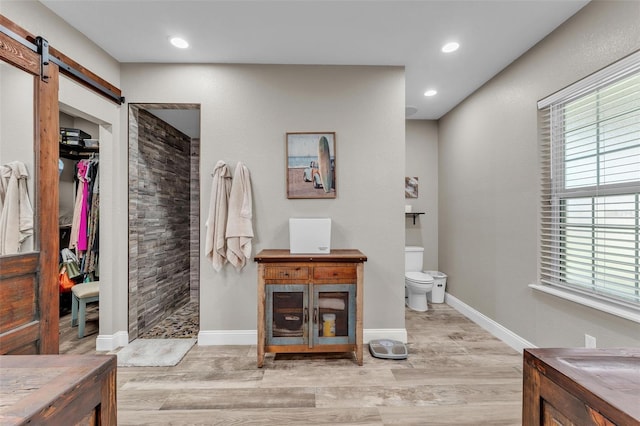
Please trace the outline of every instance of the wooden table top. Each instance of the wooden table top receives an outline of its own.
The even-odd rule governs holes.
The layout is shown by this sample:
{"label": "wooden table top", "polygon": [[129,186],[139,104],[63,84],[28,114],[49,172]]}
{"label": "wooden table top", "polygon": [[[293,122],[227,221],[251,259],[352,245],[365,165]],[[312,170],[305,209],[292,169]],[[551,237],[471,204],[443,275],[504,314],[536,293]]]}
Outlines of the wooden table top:
{"label": "wooden table top", "polygon": [[525,361],[533,364],[537,370],[557,383],[568,385],[569,380],[576,383],[578,389],[587,390],[582,397],[587,400],[592,397],[598,398],[617,409],[640,421],[640,348],[589,349],[585,348],[540,348],[536,349],[525,349]]}
{"label": "wooden table top", "polygon": [[96,378],[116,369],[117,361],[116,355],[1,355],[0,360],[0,424],[20,424],[31,419],[48,410],[48,407],[55,406],[62,408],[57,401],[70,394],[81,385],[100,386],[96,382]]}
{"label": "wooden table top", "polygon": [[280,262],[363,262],[367,261],[367,257],[363,253],[356,249],[332,249],[329,254],[291,254],[289,250],[285,249],[265,249],[255,255],[254,261],[259,262],[271,263]]}

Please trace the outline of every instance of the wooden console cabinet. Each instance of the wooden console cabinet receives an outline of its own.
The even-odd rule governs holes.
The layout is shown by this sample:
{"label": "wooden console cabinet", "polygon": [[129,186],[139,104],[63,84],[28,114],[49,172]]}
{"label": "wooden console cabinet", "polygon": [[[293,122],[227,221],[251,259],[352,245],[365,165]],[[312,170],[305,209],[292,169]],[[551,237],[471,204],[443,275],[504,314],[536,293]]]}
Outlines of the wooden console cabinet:
{"label": "wooden console cabinet", "polygon": [[363,308],[363,273],[366,256],[357,250],[332,250],[330,254],[306,255],[292,254],[287,250],[263,250],[253,258],[258,264],[258,319],[257,366],[263,367],[265,353],[354,352],[359,365],[363,364]]}
{"label": "wooden console cabinet", "polygon": [[0,357],[0,425],[96,425],[113,426],[117,425],[116,399],[116,371],[117,359],[115,355],[5,355]]}
{"label": "wooden console cabinet", "polygon": [[565,349],[524,349],[523,414],[523,425],[576,425],[621,426],[640,425],[640,348],[600,349],[569,348]]}

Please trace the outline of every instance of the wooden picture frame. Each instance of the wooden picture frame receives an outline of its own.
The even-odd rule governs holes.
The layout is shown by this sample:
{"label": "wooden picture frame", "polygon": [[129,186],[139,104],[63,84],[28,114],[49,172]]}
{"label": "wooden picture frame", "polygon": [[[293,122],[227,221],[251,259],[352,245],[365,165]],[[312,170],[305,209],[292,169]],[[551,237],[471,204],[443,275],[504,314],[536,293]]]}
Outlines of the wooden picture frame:
{"label": "wooden picture frame", "polygon": [[287,199],[331,199],[336,198],[336,167],[335,132],[292,132],[286,134],[286,177]]}

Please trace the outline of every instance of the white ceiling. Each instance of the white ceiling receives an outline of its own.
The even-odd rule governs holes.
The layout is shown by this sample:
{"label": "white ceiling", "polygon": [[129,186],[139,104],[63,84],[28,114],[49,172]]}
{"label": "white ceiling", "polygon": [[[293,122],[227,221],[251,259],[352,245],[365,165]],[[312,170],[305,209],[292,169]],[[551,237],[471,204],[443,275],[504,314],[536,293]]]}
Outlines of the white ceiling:
{"label": "white ceiling", "polygon": [[196,109],[147,109],[147,111],[165,122],[170,124],[184,134],[192,138],[200,138],[200,111]]}
{"label": "white ceiling", "polygon": [[[42,3],[92,40],[120,62],[195,63],[326,64],[351,65],[383,65],[406,66],[406,104],[418,108],[412,119],[438,119],[584,6],[589,0],[472,0],[468,1],[320,0],[237,0],[233,1],[207,0],[190,1],[184,0],[41,0]],[[186,51],[177,49],[168,44],[168,37],[179,35],[189,40],[190,46]],[[457,41],[462,46],[455,53],[445,54],[439,50],[447,41]],[[422,94],[431,87],[439,91],[436,96],[427,98]]]}

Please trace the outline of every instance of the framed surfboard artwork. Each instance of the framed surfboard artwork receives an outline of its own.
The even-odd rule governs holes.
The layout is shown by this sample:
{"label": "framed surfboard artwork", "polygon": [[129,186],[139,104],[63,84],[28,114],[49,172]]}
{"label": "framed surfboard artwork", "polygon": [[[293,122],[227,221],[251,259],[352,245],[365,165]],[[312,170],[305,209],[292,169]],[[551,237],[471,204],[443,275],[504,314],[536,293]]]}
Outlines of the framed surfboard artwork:
{"label": "framed surfboard artwork", "polygon": [[292,132],[286,134],[286,157],[287,161],[286,174],[287,198],[291,199],[330,198],[336,198],[336,177],[335,132]]}

